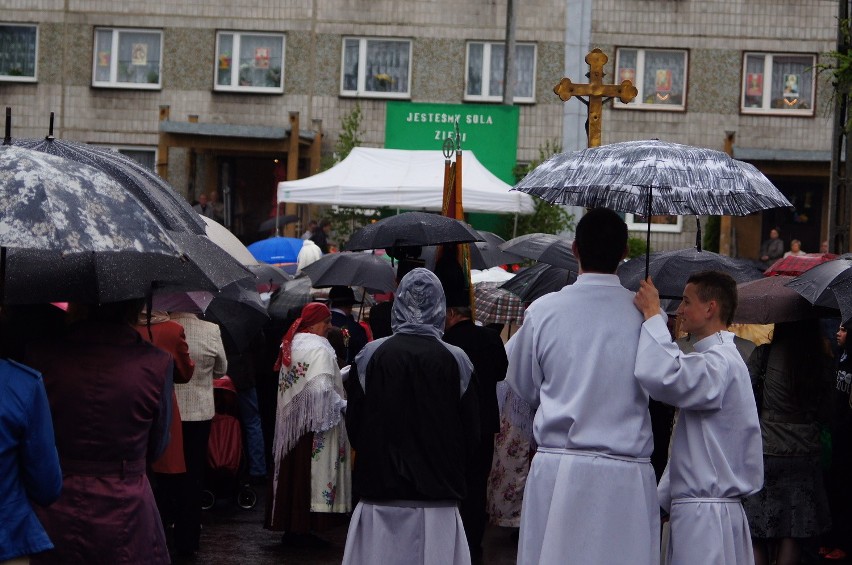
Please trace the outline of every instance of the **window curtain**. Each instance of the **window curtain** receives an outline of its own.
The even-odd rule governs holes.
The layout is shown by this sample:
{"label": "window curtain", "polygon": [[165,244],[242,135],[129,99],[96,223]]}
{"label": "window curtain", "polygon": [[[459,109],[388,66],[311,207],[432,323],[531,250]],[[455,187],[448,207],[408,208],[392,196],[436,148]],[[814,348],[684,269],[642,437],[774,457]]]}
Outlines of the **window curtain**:
{"label": "window curtain", "polygon": [[377,41],[367,40],[367,62],[365,66],[365,90],[372,92],[387,92],[404,93],[408,92],[409,72],[409,57],[410,43],[402,41]]}

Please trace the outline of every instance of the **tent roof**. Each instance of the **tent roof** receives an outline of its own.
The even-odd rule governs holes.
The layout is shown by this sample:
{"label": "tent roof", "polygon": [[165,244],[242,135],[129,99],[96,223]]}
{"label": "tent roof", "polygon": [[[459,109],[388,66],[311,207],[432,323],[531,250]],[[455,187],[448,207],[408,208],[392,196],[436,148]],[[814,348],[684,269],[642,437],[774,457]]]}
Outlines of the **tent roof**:
{"label": "tent roof", "polygon": [[[405,150],[355,147],[345,159],[328,170],[303,179],[281,182],[278,186],[278,202],[326,204],[370,208],[384,207],[406,209],[441,210],[445,159],[441,150]],[[471,151],[464,151],[462,169],[463,208],[467,212],[513,213],[525,214],[534,212],[533,198],[527,194],[511,190],[511,186],[501,180],[484,167]]]}

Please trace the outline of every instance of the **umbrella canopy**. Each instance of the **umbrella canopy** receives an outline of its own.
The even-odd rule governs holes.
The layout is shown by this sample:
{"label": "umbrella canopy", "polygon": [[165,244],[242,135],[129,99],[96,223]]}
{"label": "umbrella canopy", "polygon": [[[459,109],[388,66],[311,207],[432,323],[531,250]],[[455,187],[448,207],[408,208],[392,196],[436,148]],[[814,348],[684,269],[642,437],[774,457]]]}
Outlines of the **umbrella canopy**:
{"label": "umbrella canopy", "polygon": [[272,264],[276,264],[295,263],[304,241],[299,238],[285,237],[272,237],[266,239],[260,240],[247,246],[248,249],[257,260]]}
{"label": "umbrella canopy", "polygon": [[[671,297],[681,297],[689,275],[697,272],[709,270],[722,271],[732,276],[736,282],[740,283],[762,278],[762,271],[750,261],[733,258],[708,251],[702,251],[693,248],[681,250],[656,252],[650,254],[649,273],[660,294]],[[620,281],[624,287],[634,291],[638,290],[641,282],[645,276],[645,257],[638,257],[621,264],[617,271]]]}
{"label": "umbrella canopy", "polygon": [[303,267],[303,272],[311,279],[313,287],[348,286],[361,286],[376,292],[390,292],[396,288],[395,273],[393,268],[388,262],[373,254],[356,252],[328,253],[312,264]]}
{"label": "umbrella canopy", "polygon": [[167,182],[132,159],[113,150],[81,143],[48,137],[47,139],[15,139],[12,144],[57,156],[98,169],[117,181],[123,187],[135,197],[168,229],[180,231],[189,231],[201,235],[205,233],[204,224],[186,200],[171,187]]}
{"label": "umbrella canopy", "polygon": [[230,343],[230,350],[244,351],[256,335],[262,330],[264,325],[269,319],[266,305],[261,299],[254,282],[249,280],[245,280],[230,284],[216,294],[204,313],[204,319],[219,324],[222,329],[223,340]]}
{"label": "umbrella canopy", "polygon": [[525,305],[519,296],[505,289],[499,287],[494,283],[480,283],[474,285],[475,316],[478,321],[484,324],[493,323],[506,323],[523,324]]}
{"label": "umbrella canopy", "polygon": [[647,215],[650,200],[650,215],[746,215],[760,210],[778,207],[791,207],[790,203],[772,183],[752,165],[734,159],[720,151],[654,140],[642,140],[616,143],[555,155],[538,166],[515,186],[517,190],[538,196],[551,203],[594,208],[604,207],[619,211]]}
{"label": "umbrella canopy", "polygon": [[509,253],[573,271],[579,273],[579,264],[572,250],[572,242],[562,237],[553,234],[541,233],[532,233],[519,236],[505,242],[499,247],[504,251]]}
{"label": "umbrella canopy", "polygon": [[406,212],[383,219],[362,228],[353,233],[345,249],[353,251],[396,247],[438,245],[445,243],[464,243],[484,240],[481,236],[467,224],[458,220],[436,214],[421,212]]}
{"label": "umbrella canopy", "polygon": [[531,302],[548,293],[557,291],[576,280],[577,276],[576,272],[544,263],[539,263],[518,273],[511,279],[499,287],[515,294],[525,303]]}
{"label": "umbrella canopy", "polygon": [[801,320],[827,314],[825,309],[813,306],[794,290],[784,285],[793,280],[793,276],[780,276],[765,277],[747,282],[741,283],[737,286],[738,304],[734,319],[734,323],[763,324],[768,324]]}
{"label": "umbrella canopy", "polygon": [[267,310],[270,316],[276,319],[281,320],[287,319],[289,310],[296,307],[300,308],[313,300],[311,292],[312,282],[305,274],[301,274],[284,283],[273,295]]}
{"label": "umbrella canopy", "polygon": [[66,254],[85,252],[113,252],[134,251],[140,253],[180,256],[182,251],[164,227],[131,195],[107,175],[91,167],[79,165],[58,157],[13,146],[2,146],[0,150],[0,232],[0,245],[11,248],[57,251]]}
{"label": "umbrella canopy", "polygon": [[822,254],[815,253],[798,256],[790,255],[777,260],[763,273],[767,276],[784,275],[795,277],[820,264],[837,258],[837,255],[829,253]]}
{"label": "umbrella canopy", "polygon": [[[99,170],[54,156],[13,146],[0,148],[0,196],[3,215],[0,221],[0,245],[10,248],[4,266],[5,298],[9,303],[30,303],[52,301],[108,302],[143,296],[158,288],[202,289],[215,290],[227,283],[206,272],[199,264],[188,259],[186,254],[198,241],[190,240],[191,233],[169,231],[131,194],[115,180]],[[249,275],[240,267],[243,276]],[[213,261],[205,256],[202,261]]]}
{"label": "umbrella canopy", "polygon": [[14,145],[29,148],[35,151],[61,157],[70,161],[93,167],[119,183],[122,189],[137,199],[152,216],[171,232],[182,234],[176,238],[187,262],[192,264],[184,270],[201,271],[201,276],[212,286],[218,289],[251,275],[245,269],[205,238],[205,224],[185,199],[172,188],[167,182],[132,159],[113,150],[77,142],[55,139],[51,136],[46,139],[19,139],[14,141]]}
{"label": "umbrella canopy", "polygon": [[278,267],[259,261],[235,235],[223,225],[209,218],[200,215],[205,224],[206,234],[208,238],[256,276],[257,280],[258,290],[266,291],[276,288],[292,277]]}
{"label": "umbrella canopy", "polygon": [[844,322],[852,318],[852,267],[852,256],[844,255],[837,259],[822,263],[808,270],[796,277],[786,285],[797,292],[813,305],[836,309],[840,310],[841,318]]}
{"label": "umbrella canopy", "polygon": [[[483,240],[475,242],[470,247],[470,253],[471,269],[484,270],[503,265],[515,264],[523,261],[523,257],[502,251],[499,246],[506,241],[496,234],[486,231],[476,230]],[[424,246],[420,258],[424,260],[427,269],[434,270],[436,246]]]}

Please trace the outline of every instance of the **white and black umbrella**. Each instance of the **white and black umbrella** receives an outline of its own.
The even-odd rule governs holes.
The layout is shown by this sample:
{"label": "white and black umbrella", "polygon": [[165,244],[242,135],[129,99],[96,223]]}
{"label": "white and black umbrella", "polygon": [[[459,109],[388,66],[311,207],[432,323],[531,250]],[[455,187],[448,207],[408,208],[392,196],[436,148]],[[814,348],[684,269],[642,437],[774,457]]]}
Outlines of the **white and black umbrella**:
{"label": "white and black umbrella", "polygon": [[[755,167],[719,151],[656,140],[643,140],[616,143],[555,155],[538,166],[516,185],[514,189],[538,196],[551,203],[592,208],[602,207],[649,217],[655,215],[745,215],[765,209],[793,206],[780,191]],[[650,240],[650,222],[647,235]]]}
{"label": "white and black umbrella", "polygon": [[207,289],[214,285],[187,261],[180,243],[137,199],[122,188],[115,180],[98,170],[54,156],[13,146],[2,146],[0,150],[0,240],[5,298],[18,303],[73,300],[104,302],[144,296],[156,285],[183,285]]}
{"label": "white and black umbrella", "polygon": [[[56,139],[49,135],[43,139],[16,139],[12,141],[13,145],[56,156],[97,169],[109,177],[134,198],[163,226],[167,229],[182,251],[187,263],[193,266],[185,270],[199,270],[211,285],[220,289],[233,282],[253,275],[206,237],[206,225],[185,199],[172,188],[167,182],[132,159],[113,150],[72,141]],[[194,288],[190,284],[187,289]]]}

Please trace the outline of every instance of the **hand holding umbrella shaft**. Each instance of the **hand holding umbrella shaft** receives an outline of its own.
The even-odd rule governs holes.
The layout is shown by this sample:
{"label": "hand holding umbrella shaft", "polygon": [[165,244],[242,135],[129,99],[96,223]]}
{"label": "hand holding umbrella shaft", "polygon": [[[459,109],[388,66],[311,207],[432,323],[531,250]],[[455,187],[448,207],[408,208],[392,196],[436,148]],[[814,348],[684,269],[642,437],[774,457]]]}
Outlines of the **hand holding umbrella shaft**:
{"label": "hand holding umbrella shaft", "polygon": [[660,313],[661,309],[659,294],[650,277],[640,283],[640,287],[634,298],[634,303],[637,308],[643,315],[646,320]]}

